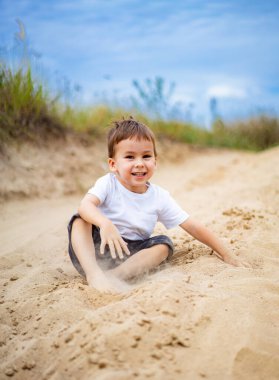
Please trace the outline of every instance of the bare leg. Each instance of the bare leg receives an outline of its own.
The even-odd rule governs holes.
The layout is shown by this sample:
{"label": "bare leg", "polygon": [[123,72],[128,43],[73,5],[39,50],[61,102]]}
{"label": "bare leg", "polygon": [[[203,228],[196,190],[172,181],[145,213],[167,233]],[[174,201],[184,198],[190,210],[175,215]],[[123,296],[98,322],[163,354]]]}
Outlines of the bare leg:
{"label": "bare leg", "polygon": [[79,218],[74,221],[72,228],[72,233],[71,237],[72,241],[72,245],[76,255],[86,275],[86,278],[89,286],[93,287],[100,291],[110,291],[115,292],[115,287],[111,283],[104,273],[100,268],[97,263],[95,255],[95,250],[92,238],[92,225],[86,222],[83,219]]}
{"label": "bare leg", "polygon": [[107,272],[117,277],[124,280],[138,275],[144,272],[156,267],[167,258],[168,254],[168,247],[164,244],[160,244],[150,248],[141,250],[132,256],[128,258],[125,262],[121,264],[117,267]]}

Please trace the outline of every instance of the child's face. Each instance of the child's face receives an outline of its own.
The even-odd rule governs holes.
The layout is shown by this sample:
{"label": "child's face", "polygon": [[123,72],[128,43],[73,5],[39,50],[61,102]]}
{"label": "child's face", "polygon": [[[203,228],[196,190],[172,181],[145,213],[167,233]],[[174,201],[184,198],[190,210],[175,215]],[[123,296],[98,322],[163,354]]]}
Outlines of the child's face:
{"label": "child's face", "polygon": [[144,193],[147,189],[146,183],[152,176],[156,167],[156,160],[152,141],[132,139],[127,139],[119,142],[115,148],[115,154],[113,158],[109,158],[109,166],[111,171],[115,173],[120,183],[132,192],[140,193]]}

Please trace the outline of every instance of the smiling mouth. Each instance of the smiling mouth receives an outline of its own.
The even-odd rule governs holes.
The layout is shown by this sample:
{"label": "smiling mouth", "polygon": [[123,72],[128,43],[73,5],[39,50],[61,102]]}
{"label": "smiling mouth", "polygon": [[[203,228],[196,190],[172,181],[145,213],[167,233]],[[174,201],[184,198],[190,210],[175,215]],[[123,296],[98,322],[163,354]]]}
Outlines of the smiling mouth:
{"label": "smiling mouth", "polygon": [[134,176],[139,177],[144,177],[146,174],[146,172],[136,172],[131,174]]}

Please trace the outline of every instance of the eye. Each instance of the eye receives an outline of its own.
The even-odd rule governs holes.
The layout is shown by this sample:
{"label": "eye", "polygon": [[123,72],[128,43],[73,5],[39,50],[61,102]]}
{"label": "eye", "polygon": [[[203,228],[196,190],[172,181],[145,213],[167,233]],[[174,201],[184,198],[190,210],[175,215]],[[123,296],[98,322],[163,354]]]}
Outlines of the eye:
{"label": "eye", "polygon": [[152,156],[151,154],[147,154],[143,156],[144,159],[148,159],[153,157]]}
{"label": "eye", "polygon": [[126,155],[125,157],[126,159],[130,159],[130,160],[134,158],[132,155]]}

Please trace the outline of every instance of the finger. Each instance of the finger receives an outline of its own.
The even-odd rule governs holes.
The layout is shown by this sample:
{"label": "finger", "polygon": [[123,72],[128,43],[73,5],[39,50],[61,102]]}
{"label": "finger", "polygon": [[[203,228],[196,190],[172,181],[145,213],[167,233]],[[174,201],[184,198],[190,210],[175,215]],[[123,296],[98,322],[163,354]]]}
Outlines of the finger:
{"label": "finger", "polygon": [[232,262],[231,260],[231,265],[236,266],[234,267],[239,267],[243,266],[241,262],[237,260],[233,260]]}
{"label": "finger", "polygon": [[118,241],[116,240],[115,239],[114,243],[116,250],[120,259],[123,259],[124,258],[121,247]]}
{"label": "finger", "polygon": [[129,251],[127,243],[122,239],[120,241],[121,246],[126,254],[129,255],[130,255],[130,251]]}
{"label": "finger", "polygon": [[245,261],[241,260],[239,261],[238,262],[238,266],[240,266],[248,268],[250,267],[249,263]]}
{"label": "finger", "polygon": [[114,245],[112,240],[109,240],[108,243],[111,255],[111,256],[114,260],[116,257],[116,255]]}
{"label": "finger", "polygon": [[100,254],[103,255],[104,255],[106,242],[102,240],[101,242],[100,249]]}
{"label": "finger", "polygon": [[247,268],[250,268],[251,266],[251,264],[249,262],[245,261],[243,261],[243,266]]}

